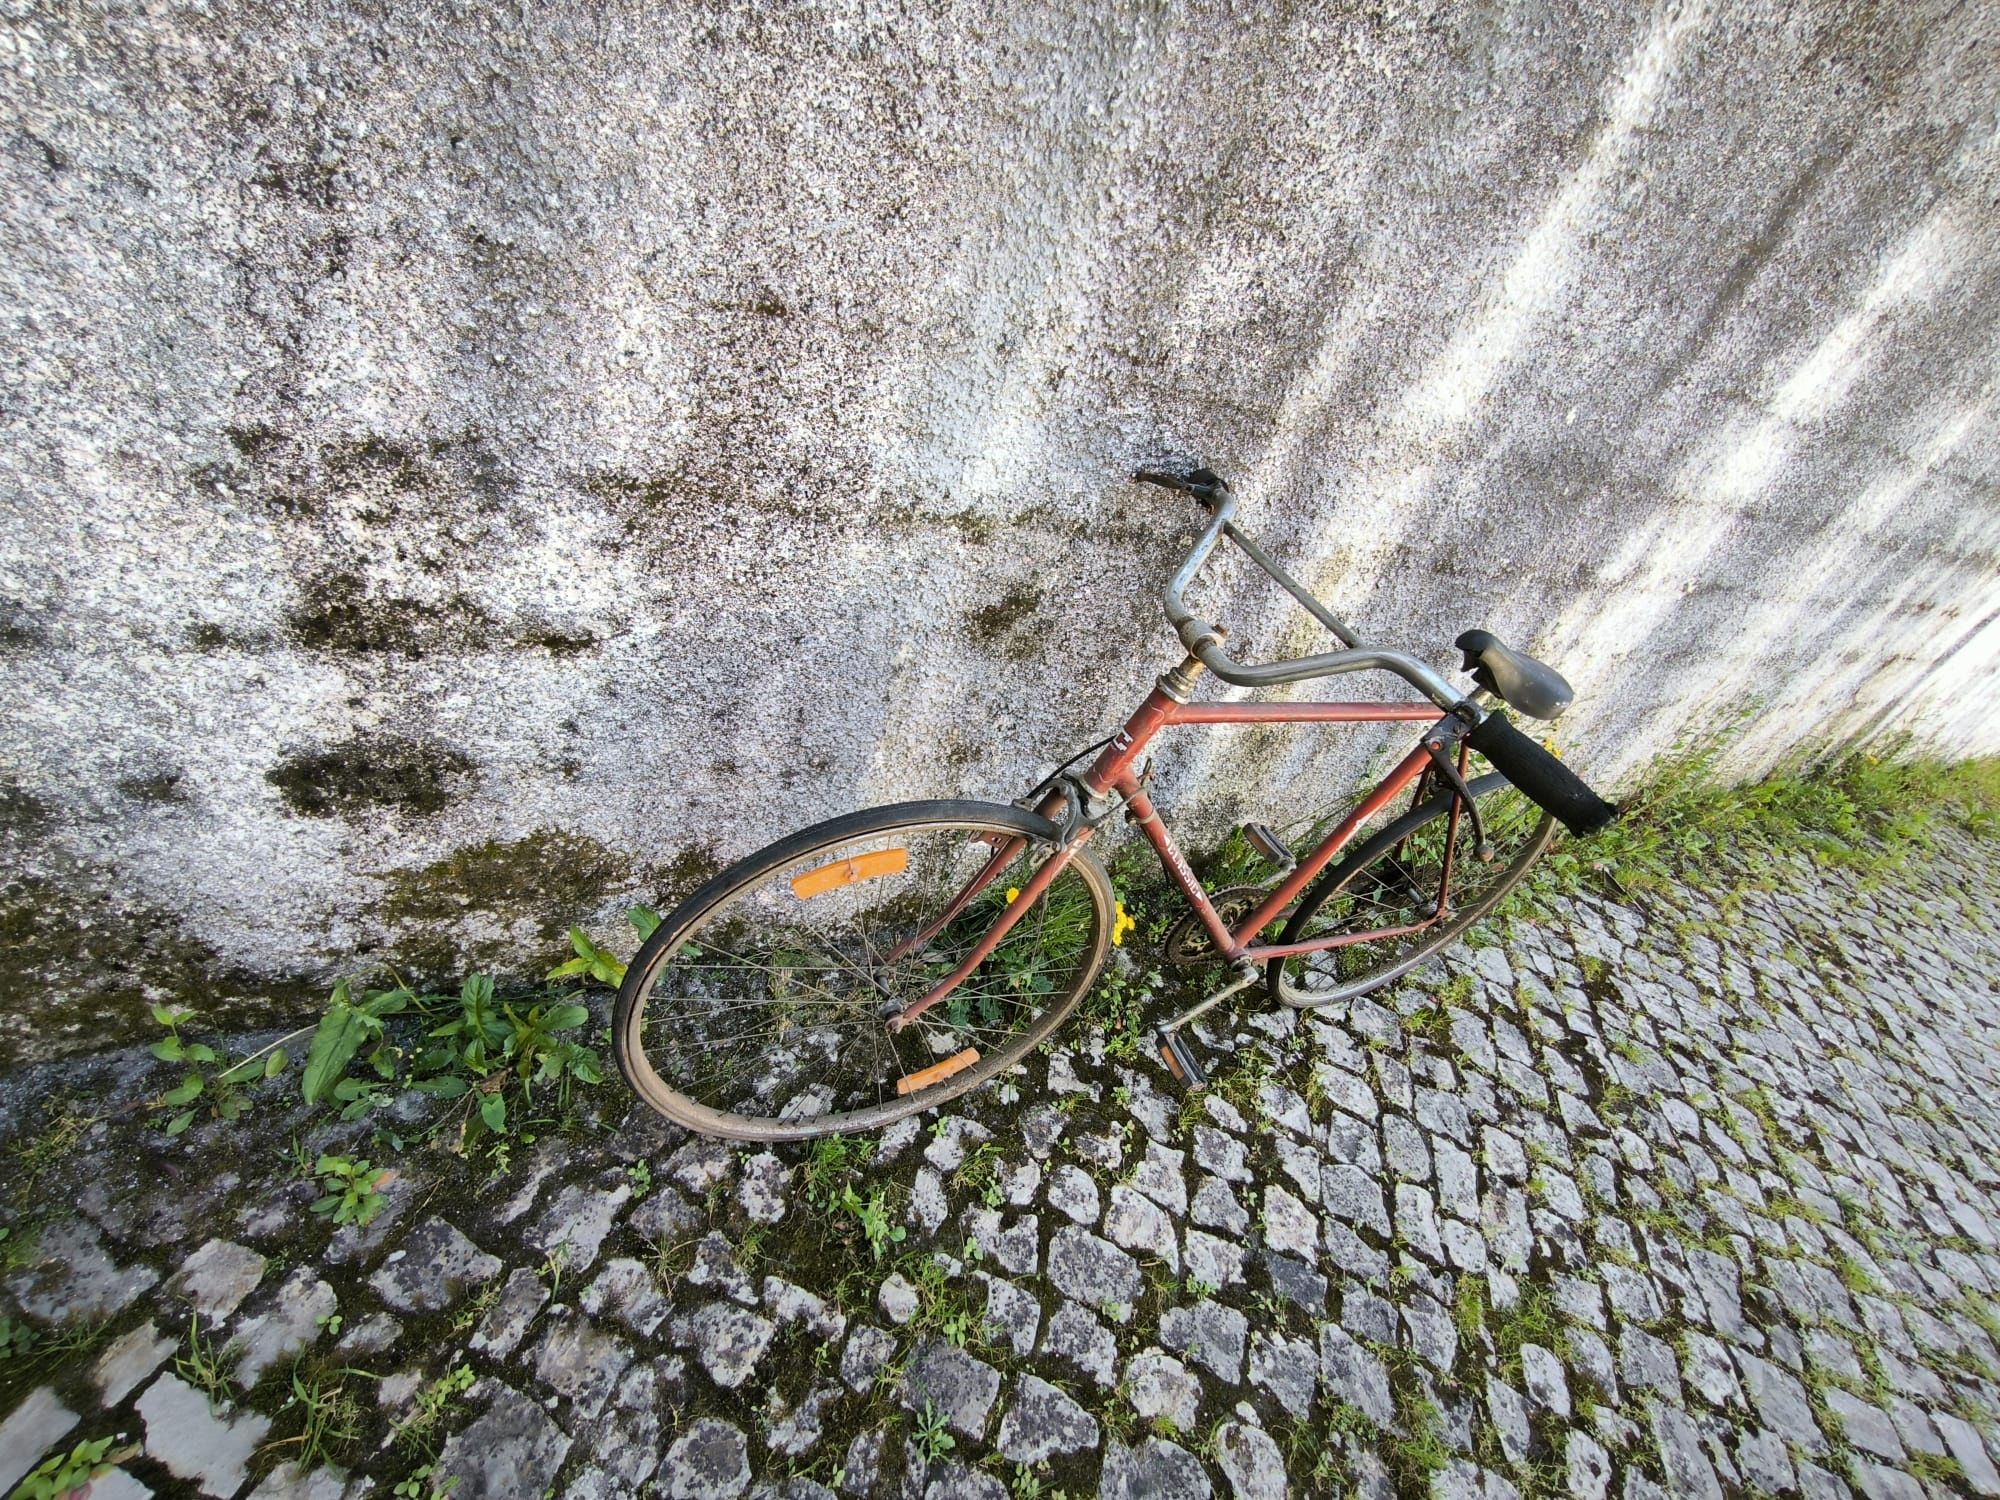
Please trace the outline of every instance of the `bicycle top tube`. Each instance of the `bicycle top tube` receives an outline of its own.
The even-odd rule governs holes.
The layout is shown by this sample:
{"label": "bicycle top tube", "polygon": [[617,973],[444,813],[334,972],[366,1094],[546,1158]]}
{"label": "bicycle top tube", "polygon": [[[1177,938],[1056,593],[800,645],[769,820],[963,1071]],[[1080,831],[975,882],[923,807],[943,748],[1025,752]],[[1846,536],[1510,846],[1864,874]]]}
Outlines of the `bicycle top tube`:
{"label": "bicycle top tube", "polygon": [[[1165,611],[1185,647],[1221,680],[1245,687],[1271,686],[1364,670],[1386,670],[1403,678],[1441,708],[1451,711],[1467,699],[1420,659],[1405,652],[1368,646],[1315,596],[1233,523],[1237,497],[1219,477],[1210,486],[1167,485],[1191,494],[1210,511],[1209,523],[1162,593]],[[1183,597],[1224,535],[1346,645],[1348,649],[1263,664],[1241,663],[1228,655],[1215,625],[1196,616]],[[1169,476],[1137,475],[1157,483]]]}

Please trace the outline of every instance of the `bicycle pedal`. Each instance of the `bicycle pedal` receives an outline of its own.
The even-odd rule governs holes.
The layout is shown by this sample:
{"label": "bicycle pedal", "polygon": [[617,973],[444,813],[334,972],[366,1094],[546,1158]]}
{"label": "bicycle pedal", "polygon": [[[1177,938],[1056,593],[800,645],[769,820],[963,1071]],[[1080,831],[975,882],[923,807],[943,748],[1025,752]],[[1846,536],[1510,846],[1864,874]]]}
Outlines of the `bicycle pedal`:
{"label": "bicycle pedal", "polygon": [[1256,853],[1268,862],[1279,867],[1281,872],[1288,872],[1297,865],[1296,857],[1285,843],[1268,826],[1258,823],[1247,823],[1241,826],[1242,835]]}
{"label": "bicycle pedal", "polygon": [[1208,1081],[1207,1074],[1193,1050],[1177,1030],[1157,1032],[1160,1053],[1174,1079],[1186,1089],[1204,1087]]}

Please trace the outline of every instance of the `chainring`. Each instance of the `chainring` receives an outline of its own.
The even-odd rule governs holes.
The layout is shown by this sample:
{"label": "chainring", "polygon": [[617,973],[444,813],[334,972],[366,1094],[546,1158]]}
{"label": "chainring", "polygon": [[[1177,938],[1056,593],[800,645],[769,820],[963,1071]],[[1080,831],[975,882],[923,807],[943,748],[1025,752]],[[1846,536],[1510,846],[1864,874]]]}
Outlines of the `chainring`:
{"label": "chainring", "polygon": [[[1219,956],[1213,940],[1195,911],[1190,908],[1168,933],[1164,943],[1164,956],[1167,962],[1179,968],[1199,968],[1218,962]],[[1226,927],[1231,927],[1250,914],[1267,894],[1267,887],[1245,885],[1225,888],[1210,895],[1210,903]]]}

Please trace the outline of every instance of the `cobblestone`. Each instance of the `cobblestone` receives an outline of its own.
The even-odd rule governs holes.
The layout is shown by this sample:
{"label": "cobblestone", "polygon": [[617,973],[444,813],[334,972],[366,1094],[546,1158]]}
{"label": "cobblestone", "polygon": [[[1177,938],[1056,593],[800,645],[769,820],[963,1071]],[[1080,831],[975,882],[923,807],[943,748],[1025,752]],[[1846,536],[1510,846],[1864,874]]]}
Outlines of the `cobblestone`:
{"label": "cobblestone", "polygon": [[[1775,884],[1622,904],[1595,895],[1508,930],[1340,1016],[1216,1010],[1191,1029],[1218,1083],[1186,1105],[1155,1065],[1083,1036],[1018,1079],[1021,1102],[970,1094],[946,1118],[898,1124],[848,1179],[908,1235],[871,1246],[853,1215],[806,1197],[808,1147],[741,1148],[691,1139],[602,1089],[598,1130],[544,1137],[487,1189],[455,1158],[415,1151],[374,1225],[337,1231],[304,1211],[306,1185],[250,1172],[297,1134],[316,1150],[353,1149],[323,1115],[246,1116],[223,1161],[182,1163],[183,1189],[132,1179],[120,1158],[200,1149],[127,1130],[115,1076],[75,1169],[80,1207],[12,1241],[0,1309],[38,1331],[101,1326],[73,1359],[39,1366],[0,1418],[0,1468],[29,1466],[54,1444],[128,1431],[148,1447],[105,1492],[355,1496],[391,1482],[389,1422],[438,1406],[432,1449],[457,1495],[715,1495],[820,1500],[833,1473],[852,1500],[1002,1495],[1016,1463],[1072,1496],[1318,1495],[1324,1481],[1285,1462],[1308,1447],[1345,1493],[1394,1500],[1415,1424],[1430,1423],[1446,1459],[1431,1494],[1497,1500],[1553,1485],[1582,1500],[1708,1495],[2000,1497],[2000,1470],[1981,1426],[2000,1420],[2000,1358],[1989,1323],[2000,1285],[1999,850],[1956,844],[1891,885],[1864,888],[1838,869],[1781,864]],[[340,1456],[356,1472],[294,1469],[293,1360],[304,1373],[350,1368],[371,1435]],[[212,1411],[184,1373],[193,1313],[237,1404]],[[883,1432],[883,1399],[938,1413],[955,1446],[927,1460],[905,1415]],[[1402,1020],[1441,1003],[1450,1033]],[[993,1169],[982,1184],[959,1180],[975,1152]],[[430,1396],[459,1367],[473,1390]]]}

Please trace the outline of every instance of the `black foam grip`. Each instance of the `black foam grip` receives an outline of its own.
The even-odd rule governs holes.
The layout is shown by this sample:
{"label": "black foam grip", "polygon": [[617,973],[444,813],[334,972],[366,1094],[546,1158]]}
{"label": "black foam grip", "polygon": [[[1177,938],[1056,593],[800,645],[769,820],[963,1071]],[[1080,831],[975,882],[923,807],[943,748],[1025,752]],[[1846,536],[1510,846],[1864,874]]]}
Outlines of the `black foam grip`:
{"label": "black foam grip", "polygon": [[1468,734],[1468,743],[1524,794],[1563,823],[1573,834],[1584,835],[1597,831],[1615,819],[1619,813],[1545,748],[1513,727],[1504,713],[1493,712]]}

